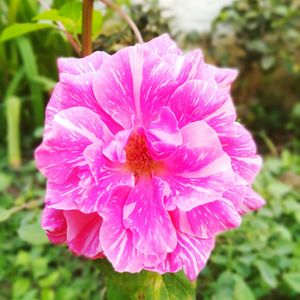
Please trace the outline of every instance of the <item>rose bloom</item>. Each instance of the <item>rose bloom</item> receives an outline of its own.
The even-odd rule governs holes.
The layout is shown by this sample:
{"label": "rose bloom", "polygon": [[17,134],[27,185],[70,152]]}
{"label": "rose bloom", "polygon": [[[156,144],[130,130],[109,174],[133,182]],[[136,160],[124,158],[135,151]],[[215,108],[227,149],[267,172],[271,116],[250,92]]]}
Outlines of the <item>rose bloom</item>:
{"label": "rose bloom", "polygon": [[161,273],[183,270],[190,279],[194,280],[206,263],[214,246],[215,237],[218,233],[240,226],[242,214],[260,208],[265,202],[252,190],[251,185],[261,166],[261,159],[256,153],[256,146],[250,134],[243,126],[236,122],[236,113],[230,94],[230,87],[237,74],[236,70],[220,68],[204,63],[202,52],[197,49],[185,55],[167,35],[163,35],[144,44],[125,48],[112,55],[97,51],[84,58],[59,58],[58,63],[60,78],[54,90],[46,111],[44,138],[35,154],[37,166],[47,179],[47,189],[42,224],[51,242],[58,244],[66,243],[73,253],[90,258],[106,257],[118,272],[138,272],[144,269]]}

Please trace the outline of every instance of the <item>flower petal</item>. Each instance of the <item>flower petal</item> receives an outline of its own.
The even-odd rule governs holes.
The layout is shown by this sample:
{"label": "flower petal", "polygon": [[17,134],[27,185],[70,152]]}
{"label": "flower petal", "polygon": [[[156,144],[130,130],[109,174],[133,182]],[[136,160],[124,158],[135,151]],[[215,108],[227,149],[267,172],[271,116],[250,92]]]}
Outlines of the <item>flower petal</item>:
{"label": "flower petal", "polygon": [[172,207],[172,202],[176,206],[185,211],[206,203],[217,200],[234,182],[234,175],[232,171],[230,157],[222,150],[221,145],[217,136],[213,129],[208,126],[204,121],[197,121],[185,126],[181,130],[184,145],[178,147],[176,151],[164,160],[166,172],[163,178],[168,184],[170,189],[170,194],[167,201],[168,207]]}
{"label": "flower petal", "polygon": [[180,86],[174,93],[169,100],[169,105],[172,110],[175,114],[177,118],[178,122],[180,128],[189,123],[192,122],[205,119],[208,116],[213,113],[225,103],[229,96],[228,91],[222,89],[218,89],[212,85],[205,81],[201,80],[191,80]]}
{"label": "flower petal", "polygon": [[238,71],[235,69],[226,68],[222,68],[216,67],[212,65],[207,65],[210,71],[213,75],[218,86],[224,88],[229,88],[238,75]]}
{"label": "flower petal", "polygon": [[[183,84],[187,81],[195,79],[201,79],[203,65],[204,65],[203,59],[203,55],[201,50],[197,49],[188,53],[185,55],[168,54],[163,57],[164,60],[168,62],[168,63],[172,68],[177,80],[179,85]],[[207,76],[202,79],[207,80]]]}
{"label": "flower petal", "polygon": [[172,40],[168,34],[162,34],[162,35],[156,38],[155,38],[148,42],[143,44],[143,47],[150,49],[152,53],[153,52],[160,56],[163,56],[169,54],[175,54],[179,55],[183,52],[177,47],[176,43]]}
{"label": "flower petal", "polygon": [[121,168],[121,165],[113,166],[110,161],[103,156],[101,146],[98,144],[94,144],[87,147],[84,152],[84,156],[89,165],[92,176],[93,174],[93,179],[89,178],[85,179],[89,181],[82,185],[89,187],[86,193],[86,197],[82,198],[78,198],[77,204],[79,208],[82,212],[88,213],[95,212],[100,212],[101,210],[108,200],[113,190],[119,186],[123,186],[126,185],[130,186],[134,186],[134,177],[132,173]]}
{"label": "flower petal", "polygon": [[65,243],[67,234],[67,226],[63,212],[64,211],[53,209],[46,205],[43,211],[41,223],[43,229],[45,230],[48,237],[51,242],[55,244],[61,244]]}
{"label": "flower petal", "polygon": [[148,51],[143,47],[139,45],[118,51],[109,61],[104,63],[95,77],[93,83],[93,89],[97,100],[106,113],[110,115],[114,120],[126,129],[130,129],[133,124],[140,125],[149,121],[154,113],[165,104],[169,96],[175,89],[175,81],[173,80],[172,71],[168,65],[158,56]]}
{"label": "flower petal", "polygon": [[104,131],[105,126],[97,114],[86,108],[78,107],[74,107],[69,109],[62,111],[55,115],[51,132],[45,138],[42,144],[36,149],[35,156],[37,165],[41,172],[50,180],[57,183],[61,183],[65,181],[74,168],[86,165],[83,153],[84,150],[89,144],[109,139],[106,133],[108,129]]}
{"label": "flower petal", "polygon": [[60,75],[63,73],[67,73],[71,74],[76,75],[87,73],[95,73],[100,67],[105,60],[109,59],[110,56],[105,52],[101,51],[96,51],[92,53],[92,54],[82,58],[59,58],[57,61],[58,68]]}
{"label": "flower petal", "polygon": [[232,167],[235,173],[245,180],[245,183],[252,183],[260,170],[262,165],[262,158],[257,155],[253,155],[255,156],[245,157],[231,157],[232,165]]}
{"label": "flower petal", "polygon": [[226,230],[238,227],[241,222],[241,217],[230,202],[225,200],[217,200],[215,201],[201,205],[187,212],[183,212],[178,209],[171,213],[172,219],[178,230],[185,233],[196,237],[205,239],[212,238],[217,234]]}
{"label": "flower petal", "polygon": [[239,211],[239,213],[244,214],[245,214],[252,211],[257,210],[263,206],[264,206],[266,202],[265,201],[262,197],[255,192],[252,188],[248,187],[247,186],[246,196],[245,194],[244,200],[242,206]]}
{"label": "flower petal", "polygon": [[[203,121],[196,121],[185,126],[181,129],[181,133],[183,141],[183,145],[178,147],[176,151],[170,156],[164,160],[167,169],[170,174],[179,174],[186,177],[202,177],[230,169],[230,165],[227,156],[222,149],[221,144],[215,131]],[[217,163],[213,163],[217,160]]]}
{"label": "flower petal", "polygon": [[168,255],[164,262],[156,266],[157,267],[151,270],[162,273],[171,272],[178,272],[181,268],[190,280],[195,280],[197,277],[200,271],[204,268],[212,250],[213,250],[215,242],[214,239],[201,239],[194,237],[188,235],[177,230],[177,238],[178,240],[176,248],[173,252]]}
{"label": "flower petal", "polygon": [[154,159],[160,159],[166,156],[175,151],[176,147],[182,144],[182,138],[175,115],[173,113],[169,108],[163,107],[158,116],[158,118],[150,122],[146,130],[147,140],[149,144],[149,149]]}
{"label": "flower petal", "polygon": [[101,107],[95,98],[92,86],[92,82],[95,74],[89,73],[78,75],[64,73],[60,75],[60,81],[57,85],[57,87],[54,91],[48,106],[53,102],[55,102],[58,111],[64,110],[73,107],[79,106],[88,108],[94,112],[99,115],[102,120],[110,129],[114,133],[118,132],[122,127],[113,120]]}
{"label": "flower petal", "polygon": [[210,254],[214,247],[214,239],[198,239],[187,235],[183,233],[178,232],[178,242],[176,250],[171,254],[171,260],[180,259],[183,267],[184,272],[190,280],[195,280],[200,272],[205,266]]}
{"label": "flower petal", "polygon": [[92,258],[100,254],[102,250],[99,237],[101,224],[102,224],[102,218],[96,213],[88,214],[84,214],[76,210],[71,210],[69,211],[64,211],[63,213],[65,217],[67,225],[67,242],[70,249],[78,255],[82,255],[87,257]]}
{"label": "flower petal", "polygon": [[46,192],[45,201],[49,207],[62,210],[73,210],[77,209],[76,199],[82,197],[84,190],[80,184],[80,179],[77,172],[73,172],[69,177],[67,181],[63,183],[57,183],[49,181],[47,183],[47,188]]}
{"label": "flower petal", "polygon": [[261,167],[262,162],[260,157],[256,155],[256,146],[253,138],[250,134],[241,124],[234,122],[236,123],[227,124],[223,126],[219,126],[215,128],[217,132],[223,147],[223,150],[231,157],[233,170],[247,182],[245,183],[252,183],[255,177],[259,171]]}
{"label": "flower petal", "polygon": [[100,240],[105,255],[112,264],[114,268],[117,272],[139,272],[143,267],[143,256],[136,248],[133,243],[133,236],[130,230],[125,228],[123,224],[123,207],[131,189],[128,187],[121,187],[114,191],[110,200],[101,212],[101,216],[103,217],[103,222],[100,233]]}
{"label": "flower petal", "polygon": [[163,199],[164,185],[162,180],[156,177],[151,178],[145,178],[141,177],[136,185],[130,193],[126,202],[123,213],[124,222],[124,226],[132,231],[134,244],[139,251],[147,255],[154,254],[159,255],[163,253],[174,251],[176,244],[176,233],[172,223],[170,217],[163,204]]}

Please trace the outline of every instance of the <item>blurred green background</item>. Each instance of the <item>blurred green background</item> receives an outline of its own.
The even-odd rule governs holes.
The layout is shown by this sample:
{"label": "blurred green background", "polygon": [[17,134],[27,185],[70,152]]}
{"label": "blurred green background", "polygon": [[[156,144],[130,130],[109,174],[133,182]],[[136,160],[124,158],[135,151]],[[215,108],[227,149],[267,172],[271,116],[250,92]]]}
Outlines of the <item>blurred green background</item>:
{"label": "blurred green background", "polygon": [[[197,299],[214,300],[244,300],[263,299],[267,300],[300,299],[300,0],[242,0],[234,2],[220,11],[209,32],[201,33],[197,31],[183,32],[172,28],[172,16],[166,18],[157,1],[145,1],[141,5],[124,1],[115,1],[129,13],[140,29],[146,41],[164,32],[171,32],[183,49],[202,48],[206,55],[206,60],[218,65],[239,68],[240,74],[233,88],[233,93],[240,119],[252,132],[264,157],[264,168],[255,183],[255,189],[267,200],[267,205],[262,209],[245,217],[241,228],[219,236],[216,248],[205,270],[200,274],[197,285]],[[105,291],[100,272],[93,262],[72,256],[65,247],[51,246],[40,228],[39,221],[46,181],[35,169],[32,152],[40,142],[43,128],[44,110],[57,79],[56,58],[60,56],[76,56],[63,32],[56,28],[59,20],[78,42],[81,26],[81,1],[52,0],[51,11],[45,11],[37,0],[0,0],[0,103],[0,300],[25,300],[38,299],[47,300],[104,299]],[[100,6],[95,9],[93,27],[94,50],[103,50],[112,53],[125,46],[135,44],[135,39],[127,25],[110,10]]]}

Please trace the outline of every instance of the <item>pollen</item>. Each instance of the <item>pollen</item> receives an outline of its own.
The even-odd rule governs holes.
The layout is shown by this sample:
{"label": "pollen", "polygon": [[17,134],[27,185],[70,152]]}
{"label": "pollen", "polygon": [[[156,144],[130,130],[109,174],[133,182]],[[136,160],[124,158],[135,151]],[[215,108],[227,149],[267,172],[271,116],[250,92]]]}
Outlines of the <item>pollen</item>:
{"label": "pollen", "polygon": [[126,162],[125,167],[134,173],[135,176],[140,176],[144,175],[149,176],[155,172],[155,171],[159,171],[162,167],[162,163],[153,159],[150,155],[148,149],[145,137],[137,134],[133,134],[128,138],[127,144],[125,148],[126,156]]}

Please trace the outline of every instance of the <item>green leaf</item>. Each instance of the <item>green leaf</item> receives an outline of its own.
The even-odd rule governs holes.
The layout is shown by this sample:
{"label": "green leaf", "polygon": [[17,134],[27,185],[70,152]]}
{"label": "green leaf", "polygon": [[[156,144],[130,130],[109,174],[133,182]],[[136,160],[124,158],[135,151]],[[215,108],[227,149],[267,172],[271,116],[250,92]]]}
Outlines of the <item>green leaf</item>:
{"label": "green leaf", "polygon": [[7,134],[8,157],[9,165],[17,170],[21,164],[21,158],[20,135],[20,126],[21,106],[21,102],[19,98],[15,96],[9,96],[6,100],[6,113],[7,129],[8,127]]}
{"label": "green leaf", "polygon": [[67,31],[71,31],[72,32],[75,30],[76,26],[75,22],[71,18],[60,15],[58,10],[54,9],[53,9],[42,12],[33,18],[34,21],[41,20],[47,20],[57,22],[62,22],[65,27],[66,27]]}
{"label": "green leaf", "polygon": [[244,280],[243,278],[237,275],[235,277],[235,281],[234,296],[234,300],[242,300],[240,299],[247,300],[254,300],[256,299],[253,293],[250,288]]}
{"label": "green leaf", "polygon": [[95,11],[94,9],[93,13],[93,17],[92,32],[92,39],[94,40],[98,37],[101,32],[103,23],[103,16],[101,12],[99,11]]}
{"label": "green leaf", "polygon": [[32,266],[34,278],[38,278],[45,275],[47,273],[48,263],[47,259],[43,257],[39,257],[35,259],[34,259],[32,263]]}
{"label": "green leaf", "polygon": [[0,223],[5,221],[9,219],[12,214],[12,212],[13,211],[9,210],[3,208],[0,208]]}
{"label": "green leaf", "polygon": [[45,288],[53,287],[57,282],[59,278],[60,275],[59,272],[54,272],[52,273],[46,277],[40,280],[39,281],[38,283],[40,287]]}
{"label": "green leaf", "polygon": [[22,278],[18,278],[13,284],[13,293],[14,299],[17,298],[19,299],[24,296],[25,293],[29,290],[30,286],[30,280],[26,278],[20,277]]}
{"label": "green leaf", "polygon": [[42,89],[40,83],[33,80],[39,76],[38,69],[37,59],[31,42],[28,38],[24,37],[17,38],[17,43],[22,59],[25,70],[26,77],[30,84],[30,89],[31,93],[30,98],[32,106],[33,112],[34,112],[33,117],[36,126],[41,126],[44,122],[44,103]]}
{"label": "green leaf", "polygon": [[48,243],[48,240],[45,233],[42,229],[40,223],[40,219],[39,217],[38,219],[36,214],[32,212],[33,213],[28,213],[23,219],[18,230],[18,234],[21,239],[31,244],[36,245],[40,245]]}
{"label": "green leaf", "polygon": [[11,182],[12,177],[9,175],[1,172],[0,175],[0,192],[2,192],[6,190],[9,186]]}
{"label": "green leaf", "polygon": [[224,271],[226,272],[221,273],[217,280],[215,284],[214,294],[212,298],[212,300],[232,300],[233,298],[234,289],[235,285],[235,275],[228,271]]}
{"label": "green leaf", "polygon": [[100,270],[104,275],[106,283],[108,300],[116,300],[120,299],[125,300],[137,299],[152,300],[175,300],[179,299],[184,300],[190,300],[195,299],[195,291],[194,284],[188,280],[182,272],[174,274],[169,274],[161,275],[156,273],[144,271],[136,274],[124,273],[119,273],[115,272],[110,264],[105,260],[99,261]]}
{"label": "green leaf", "polygon": [[40,30],[48,28],[53,28],[53,25],[49,24],[31,23],[17,23],[19,24],[14,24],[10,26],[5,28],[2,32],[1,36],[0,37],[0,42],[3,42],[17,37],[31,32]]}
{"label": "green leaf", "polygon": [[270,286],[272,288],[276,288],[277,284],[276,273],[275,269],[270,266],[266,261],[258,260],[255,264],[259,271],[263,280],[264,280],[266,284]]}
{"label": "green leaf", "polygon": [[292,272],[288,273],[285,273],[283,276],[284,281],[297,293],[300,293],[300,273],[298,272]]}
{"label": "green leaf", "polygon": [[76,22],[79,20],[82,14],[82,3],[78,1],[70,1],[63,5],[59,11],[60,16],[64,16],[69,18]]}

